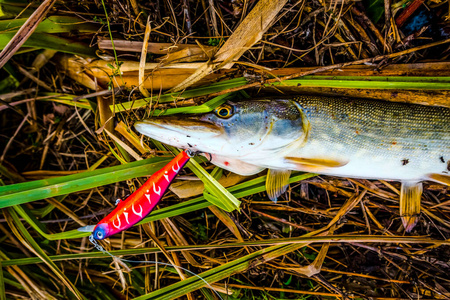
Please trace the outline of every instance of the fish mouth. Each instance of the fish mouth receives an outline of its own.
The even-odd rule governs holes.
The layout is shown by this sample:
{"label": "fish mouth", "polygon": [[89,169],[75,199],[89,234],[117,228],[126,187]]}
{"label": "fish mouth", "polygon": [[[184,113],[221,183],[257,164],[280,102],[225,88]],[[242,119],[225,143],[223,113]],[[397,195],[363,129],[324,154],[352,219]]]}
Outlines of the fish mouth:
{"label": "fish mouth", "polygon": [[195,117],[183,118],[171,116],[164,117],[158,117],[150,119],[145,119],[141,121],[136,122],[135,126],[138,132],[140,128],[151,127],[159,128],[173,131],[178,132],[194,131],[203,132],[208,132],[218,134],[222,133],[221,127],[218,126],[210,122],[207,122]]}
{"label": "fish mouth", "polygon": [[137,131],[145,135],[162,142],[177,147],[185,148],[190,147],[195,143],[199,143],[203,144],[207,139],[215,138],[223,133],[223,129],[215,124],[214,123],[202,120],[201,117],[189,117],[187,118],[171,116],[165,116],[148,119],[145,119],[134,124]]}

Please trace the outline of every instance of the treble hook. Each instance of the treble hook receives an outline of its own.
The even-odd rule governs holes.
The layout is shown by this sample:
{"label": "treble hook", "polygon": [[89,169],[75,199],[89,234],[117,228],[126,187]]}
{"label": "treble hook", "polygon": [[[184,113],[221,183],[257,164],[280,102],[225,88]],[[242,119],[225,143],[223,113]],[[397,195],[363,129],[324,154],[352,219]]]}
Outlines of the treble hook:
{"label": "treble hook", "polygon": [[197,155],[202,154],[209,155],[209,158],[207,158],[209,161],[210,163],[212,159],[212,155],[209,153],[198,151],[194,151],[190,149],[186,149],[185,151],[187,155],[191,158]]}
{"label": "treble hook", "polygon": [[186,149],[185,151],[188,156],[189,157],[191,158],[195,156],[195,154],[196,156],[198,152],[195,152],[190,149]]}

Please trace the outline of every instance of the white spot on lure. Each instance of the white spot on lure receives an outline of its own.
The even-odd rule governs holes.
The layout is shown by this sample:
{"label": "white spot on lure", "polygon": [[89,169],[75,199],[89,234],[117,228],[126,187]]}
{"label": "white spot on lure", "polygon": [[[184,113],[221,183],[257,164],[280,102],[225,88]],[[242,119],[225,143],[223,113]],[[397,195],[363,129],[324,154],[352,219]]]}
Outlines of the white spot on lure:
{"label": "white spot on lure", "polygon": [[176,173],[178,173],[179,169],[180,171],[180,167],[177,161],[177,168],[175,171],[174,166],[172,166],[172,170]]}
{"label": "white spot on lure", "polygon": [[[124,212],[125,217],[127,224],[129,224],[128,215],[130,213]],[[126,209],[127,208],[123,209],[126,210]]]}
{"label": "white spot on lure", "polygon": [[156,194],[160,196],[161,194],[161,188],[162,187],[158,186],[158,190],[156,190],[156,187],[154,182],[153,184],[153,190]]}
{"label": "white spot on lure", "polygon": [[114,227],[118,229],[120,229],[121,225],[121,222],[118,214],[117,217],[118,225],[115,224],[115,220],[112,221],[114,222],[112,222]]}
{"label": "white spot on lure", "polygon": [[150,198],[149,190],[147,190],[147,194],[146,192],[145,196],[148,200],[151,205],[152,203],[152,202]]}
{"label": "white spot on lure", "polygon": [[170,183],[170,181],[168,175],[167,176],[168,172],[166,170],[164,175],[163,175],[167,182]]}
{"label": "white spot on lure", "polygon": [[140,216],[138,217],[142,218],[142,214],[143,210],[141,205],[139,205],[140,209],[140,212],[136,212],[135,208],[134,207],[134,203],[132,206],[132,210],[134,214]]}

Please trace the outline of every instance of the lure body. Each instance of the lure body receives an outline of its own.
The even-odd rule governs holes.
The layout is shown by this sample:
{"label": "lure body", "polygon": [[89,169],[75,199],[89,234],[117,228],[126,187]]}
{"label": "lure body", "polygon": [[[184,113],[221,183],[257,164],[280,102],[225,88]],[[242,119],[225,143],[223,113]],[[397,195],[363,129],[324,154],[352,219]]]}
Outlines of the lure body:
{"label": "lure body", "polygon": [[140,221],[148,215],[158,203],[173,180],[179,172],[189,160],[190,157],[186,151],[181,151],[173,160],[160,170],[155,173],[137,190],[124,200],[119,202],[114,210],[97,224],[93,231],[93,238],[97,240],[101,240],[127,229],[131,227]]}

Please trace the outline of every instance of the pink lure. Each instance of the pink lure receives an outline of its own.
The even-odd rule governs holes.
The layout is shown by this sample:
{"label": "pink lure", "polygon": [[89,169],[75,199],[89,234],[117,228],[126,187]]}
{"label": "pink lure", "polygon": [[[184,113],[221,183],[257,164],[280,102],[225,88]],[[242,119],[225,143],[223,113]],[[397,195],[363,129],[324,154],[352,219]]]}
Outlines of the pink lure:
{"label": "pink lure", "polygon": [[123,201],[120,201],[115,209],[98,223],[93,230],[93,238],[97,240],[101,240],[127,229],[131,227],[140,221],[148,215],[158,203],[173,180],[179,172],[189,160],[190,156],[186,151],[181,151],[173,160],[160,170],[155,173],[138,189]]}

